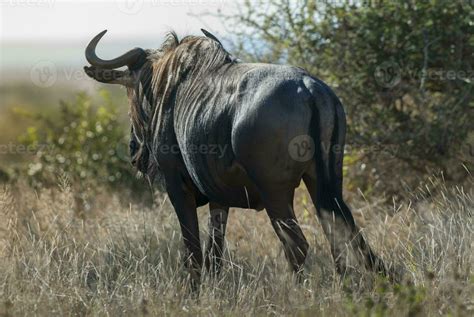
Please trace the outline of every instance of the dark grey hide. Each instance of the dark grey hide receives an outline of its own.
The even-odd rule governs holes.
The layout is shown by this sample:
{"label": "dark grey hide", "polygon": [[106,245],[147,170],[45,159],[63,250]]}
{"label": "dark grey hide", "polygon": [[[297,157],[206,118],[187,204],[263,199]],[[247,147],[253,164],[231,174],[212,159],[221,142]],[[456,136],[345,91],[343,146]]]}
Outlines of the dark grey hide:
{"label": "dark grey hide", "polygon": [[[342,104],[328,86],[302,69],[290,66],[238,62],[226,51],[215,37],[206,32],[207,37],[186,37],[180,41],[172,33],[159,50],[147,50],[135,49],[111,61],[103,61],[95,55],[95,47],[105,31],[92,40],[86,51],[86,57],[92,66],[84,68],[89,76],[102,82],[123,84],[128,88],[132,126],[131,152],[133,165],[153,180],[161,179],[177,214],[188,254],[187,260],[195,280],[199,280],[203,259],[200,242],[196,207],[209,204],[211,216],[210,227],[211,234],[205,259],[207,268],[217,272],[220,267],[227,218],[229,206],[261,210],[265,208],[277,235],[283,243],[286,256],[293,271],[300,274],[308,249],[308,244],[298,224],[293,208],[294,191],[303,179],[315,205],[317,214],[329,241],[338,272],[344,273],[348,265],[348,250],[368,269],[384,273],[384,265],[373,253],[362,236],[342,196],[342,167],[346,122]],[[115,69],[126,64],[129,70],[121,71]]]}

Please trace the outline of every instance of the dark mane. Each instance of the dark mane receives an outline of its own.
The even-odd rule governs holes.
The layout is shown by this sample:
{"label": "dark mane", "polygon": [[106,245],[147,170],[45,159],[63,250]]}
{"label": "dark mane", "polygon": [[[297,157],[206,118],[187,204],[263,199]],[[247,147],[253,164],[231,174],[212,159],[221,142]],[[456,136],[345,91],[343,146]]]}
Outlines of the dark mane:
{"label": "dark mane", "polygon": [[147,50],[147,61],[140,70],[138,83],[136,87],[128,89],[128,94],[131,101],[130,115],[133,128],[137,138],[141,143],[152,144],[153,140],[152,132],[160,121],[161,112],[167,108],[173,106],[173,98],[179,85],[185,82],[200,81],[205,77],[207,73],[212,72],[226,64],[232,63],[232,56],[217,41],[201,36],[186,36],[180,40],[175,32],[169,32],[160,48],[155,50]]}

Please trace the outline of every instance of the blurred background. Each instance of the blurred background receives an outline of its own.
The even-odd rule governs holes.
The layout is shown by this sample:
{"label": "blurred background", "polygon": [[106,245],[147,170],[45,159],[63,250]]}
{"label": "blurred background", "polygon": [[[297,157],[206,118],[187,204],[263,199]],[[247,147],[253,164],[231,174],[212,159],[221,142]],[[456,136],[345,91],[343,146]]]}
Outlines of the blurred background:
{"label": "blurred background", "polygon": [[227,49],[242,60],[292,64],[305,68],[332,86],[345,105],[349,126],[346,153],[346,181],[349,191],[375,195],[387,201],[404,198],[401,188],[413,188],[429,177],[437,175],[454,184],[464,183],[472,168],[474,150],[473,141],[472,63],[473,59],[473,11],[471,1],[390,1],[382,4],[376,1],[292,1],[162,0],[112,1],[10,0],[1,3],[0,98],[0,178],[4,182],[26,177],[34,187],[55,183],[55,174],[63,170],[73,179],[115,189],[137,183],[128,164],[127,145],[128,118],[125,91],[118,87],[102,85],[88,78],[81,69],[85,65],[84,50],[89,40],[104,28],[109,30],[98,49],[99,56],[112,58],[134,47],[158,48],[167,31],[174,30],[181,36],[200,33],[200,28],[206,28],[221,38]]}
{"label": "blurred background", "polygon": [[45,186],[56,183],[57,172],[64,171],[73,179],[89,184],[118,188],[137,182],[129,165],[127,140],[128,122],[128,105],[124,89],[100,84],[88,78],[83,71],[83,66],[88,64],[84,56],[84,50],[91,38],[104,29],[109,29],[108,35],[97,52],[105,58],[111,58],[134,47],[155,48],[159,47],[165,34],[173,29],[180,36],[191,34],[200,34],[200,28],[207,28],[219,35],[227,36],[218,18],[208,17],[204,22],[200,16],[207,13],[231,12],[230,3],[223,0],[205,1],[109,1],[19,0],[1,1],[0,99],[0,180],[9,181],[26,177],[33,186]]}

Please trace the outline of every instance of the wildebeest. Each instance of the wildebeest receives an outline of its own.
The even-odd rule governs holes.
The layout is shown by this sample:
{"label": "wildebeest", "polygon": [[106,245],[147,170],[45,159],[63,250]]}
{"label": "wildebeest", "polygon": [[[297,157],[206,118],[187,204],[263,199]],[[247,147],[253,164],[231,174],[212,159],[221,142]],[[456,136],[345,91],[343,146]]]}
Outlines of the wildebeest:
{"label": "wildebeest", "polygon": [[[130,151],[133,165],[150,179],[162,183],[177,214],[187,252],[186,262],[195,279],[199,280],[203,258],[199,236],[197,207],[209,203],[210,215],[210,237],[205,259],[206,268],[219,272],[229,206],[260,210],[265,208],[276,233],[283,244],[285,254],[294,272],[300,273],[308,251],[308,244],[300,228],[293,209],[294,192],[303,180],[310,194],[323,229],[329,241],[337,269],[341,274],[347,269],[349,252],[370,270],[385,273],[384,264],[372,251],[362,236],[343,198],[342,185],[343,150],[345,141],[346,120],[342,104],[332,90],[323,82],[302,69],[291,66],[240,62],[227,52],[216,37],[203,29],[204,36],[187,36],[180,40],[171,32],[158,50],[133,49],[119,57],[109,60],[100,59],[95,52],[96,47],[106,30],[95,36],[87,46],[85,55],[91,66],[84,67],[87,75],[101,82],[126,86],[130,107],[131,129]],[[127,65],[126,71],[117,69]]]}

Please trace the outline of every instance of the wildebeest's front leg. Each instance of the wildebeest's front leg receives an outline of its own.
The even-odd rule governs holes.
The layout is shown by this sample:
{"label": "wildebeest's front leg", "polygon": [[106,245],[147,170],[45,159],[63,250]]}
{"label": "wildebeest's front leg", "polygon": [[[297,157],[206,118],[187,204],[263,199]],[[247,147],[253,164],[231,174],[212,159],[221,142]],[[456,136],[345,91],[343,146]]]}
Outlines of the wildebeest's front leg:
{"label": "wildebeest's front leg", "polygon": [[196,200],[193,191],[184,183],[180,179],[180,177],[169,179],[166,180],[167,191],[172,204],[178,217],[187,253],[185,259],[185,265],[190,271],[193,284],[193,287],[199,285],[202,265],[202,253],[200,244],[199,233],[198,219],[196,207]]}
{"label": "wildebeest's front leg", "polygon": [[225,234],[228,215],[229,207],[220,205],[214,202],[210,202],[209,205],[210,212],[209,229],[209,240],[206,252],[205,260],[206,268],[212,273],[219,274],[221,266],[224,243]]}

